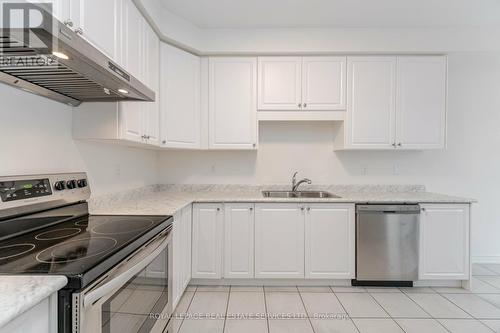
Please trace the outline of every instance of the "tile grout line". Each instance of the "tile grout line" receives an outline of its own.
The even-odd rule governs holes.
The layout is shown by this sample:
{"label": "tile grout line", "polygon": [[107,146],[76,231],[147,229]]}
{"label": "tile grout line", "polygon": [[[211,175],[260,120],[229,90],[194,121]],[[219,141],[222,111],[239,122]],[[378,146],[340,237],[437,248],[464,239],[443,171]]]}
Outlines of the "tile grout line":
{"label": "tile grout line", "polygon": [[225,315],[224,316],[224,320],[222,333],[226,332],[225,331],[226,324],[228,311],[229,304],[230,300],[231,292],[231,288],[232,286],[230,284],[229,288],[227,300]]}
{"label": "tile grout line", "polygon": [[297,291],[301,300],[302,304],[306,314],[306,316],[311,327],[313,333],[315,333],[314,326],[312,324],[310,317],[309,312],[302,297],[301,292],[297,285]]}
{"label": "tile grout line", "polygon": [[[185,312],[186,312],[183,316],[182,320],[177,331],[178,332],[173,332],[175,333],[180,332],[183,324],[185,320],[185,318],[192,303],[196,294],[198,287],[199,286],[196,286],[192,296],[190,300],[187,308]],[[167,325],[168,327],[168,322]],[[182,300],[182,297],[181,298]]]}
{"label": "tile grout line", "polygon": [[358,327],[353,320],[340,300],[337,295],[333,290],[332,286],[329,286],[330,289],[333,294],[341,306],[345,313],[348,317],[351,322],[354,326],[356,330],[360,333],[360,331]]}
{"label": "tile grout line", "polygon": [[[367,290],[367,292],[378,305],[386,312],[390,319],[391,319],[400,327],[402,331],[406,333],[406,332],[400,325],[397,321],[396,318],[392,317],[390,313],[379,303],[371,293]],[[414,318],[409,318],[412,319]]]}
{"label": "tile grout line", "polygon": [[499,276],[500,274],[499,274],[495,271],[492,270],[483,264],[475,264],[481,266],[482,268],[487,270],[488,271],[489,271],[495,275],[495,276]]}
{"label": "tile grout line", "polygon": [[[489,282],[484,280],[477,276],[473,276],[473,278],[475,278],[484,283],[485,283],[490,286],[498,290],[498,293],[483,293],[486,294],[498,294],[500,293],[500,289],[494,285]],[[482,277],[484,277],[483,275]]]}
{"label": "tile grout line", "polygon": [[[491,319],[496,320],[500,319],[500,318],[479,318],[473,315],[464,309],[447,297],[445,296],[448,295],[444,293],[442,294],[436,291],[439,295],[443,297],[459,308],[466,313],[471,316],[471,318],[477,321],[486,320]],[[482,298],[477,294],[470,292],[472,293],[466,293],[462,295],[473,295],[479,297],[483,300],[496,308],[499,308],[494,305],[486,300]],[[463,294],[458,294],[461,295]]]}
{"label": "tile grout line", "polygon": [[268,312],[267,305],[266,291],[264,285],[263,287],[264,301],[265,309],[266,319],[267,329],[267,333],[270,333],[269,316]]}
{"label": "tile grout line", "polygon": [[[414,300],[408,295],[407,296],[404,292],[403,294],[409,299],[423,311],[430,316],[430,318],[437,322],[447,331],[451,333],[451,331],[446,328],[440,321],[431,314],[428,312]],[[416,317],[415,319],[417,319]]]}

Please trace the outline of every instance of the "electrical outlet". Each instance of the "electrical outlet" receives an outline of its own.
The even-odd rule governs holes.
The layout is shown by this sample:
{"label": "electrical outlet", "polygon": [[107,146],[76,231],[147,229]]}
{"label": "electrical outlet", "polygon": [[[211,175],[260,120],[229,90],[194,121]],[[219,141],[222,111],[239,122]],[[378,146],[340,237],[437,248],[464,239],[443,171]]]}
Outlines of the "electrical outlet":
{"label": "electrical outlet", "polygon": [[400,165],[397,163],[396,162],[393,166],[393,175],[400,175],[401,171],[400,169]]}

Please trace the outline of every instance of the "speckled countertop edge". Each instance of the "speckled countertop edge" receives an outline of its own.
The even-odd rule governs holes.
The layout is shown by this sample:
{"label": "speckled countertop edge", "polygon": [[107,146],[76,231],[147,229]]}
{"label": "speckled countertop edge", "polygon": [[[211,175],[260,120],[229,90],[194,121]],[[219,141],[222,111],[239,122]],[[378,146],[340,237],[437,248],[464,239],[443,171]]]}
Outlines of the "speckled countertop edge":
{"label": "speckled countertop edge", "polygon": [[65,276],[37,275],[0,275],[0,327],[2,327],[43,300],[64,287],[67,283],[67,279]]}

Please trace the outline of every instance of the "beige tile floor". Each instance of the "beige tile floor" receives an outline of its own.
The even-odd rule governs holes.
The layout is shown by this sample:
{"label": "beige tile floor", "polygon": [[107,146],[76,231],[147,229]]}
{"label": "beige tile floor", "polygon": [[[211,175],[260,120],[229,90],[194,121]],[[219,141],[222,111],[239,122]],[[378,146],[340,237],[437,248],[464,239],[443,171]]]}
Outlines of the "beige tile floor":
{"label": "beige tile floor", "polygon": [[[180,303],[177,312],[187,314],[186,318],[174,319],[174,325],[168,333],[314,333],[430,333],[437,332],[465,333],[500,332],[500,264],[473,264],[473,290],[469,291],[458,288],[374,288],[352,287],[228,287],[190,286]],[[213,318],[199,318],[199,315],[209,315]],[[189,319],[189,315],[198,317]]]}

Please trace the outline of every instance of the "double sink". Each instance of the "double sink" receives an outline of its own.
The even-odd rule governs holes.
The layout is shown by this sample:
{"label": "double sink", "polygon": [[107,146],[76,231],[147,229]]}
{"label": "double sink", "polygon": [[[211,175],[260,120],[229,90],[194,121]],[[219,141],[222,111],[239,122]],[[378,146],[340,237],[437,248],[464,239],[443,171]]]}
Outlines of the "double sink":
{"label": "double sink", "polygon": [[263,196],[267,198],[341,198],[341,197],[326,191],[262,191]]}

